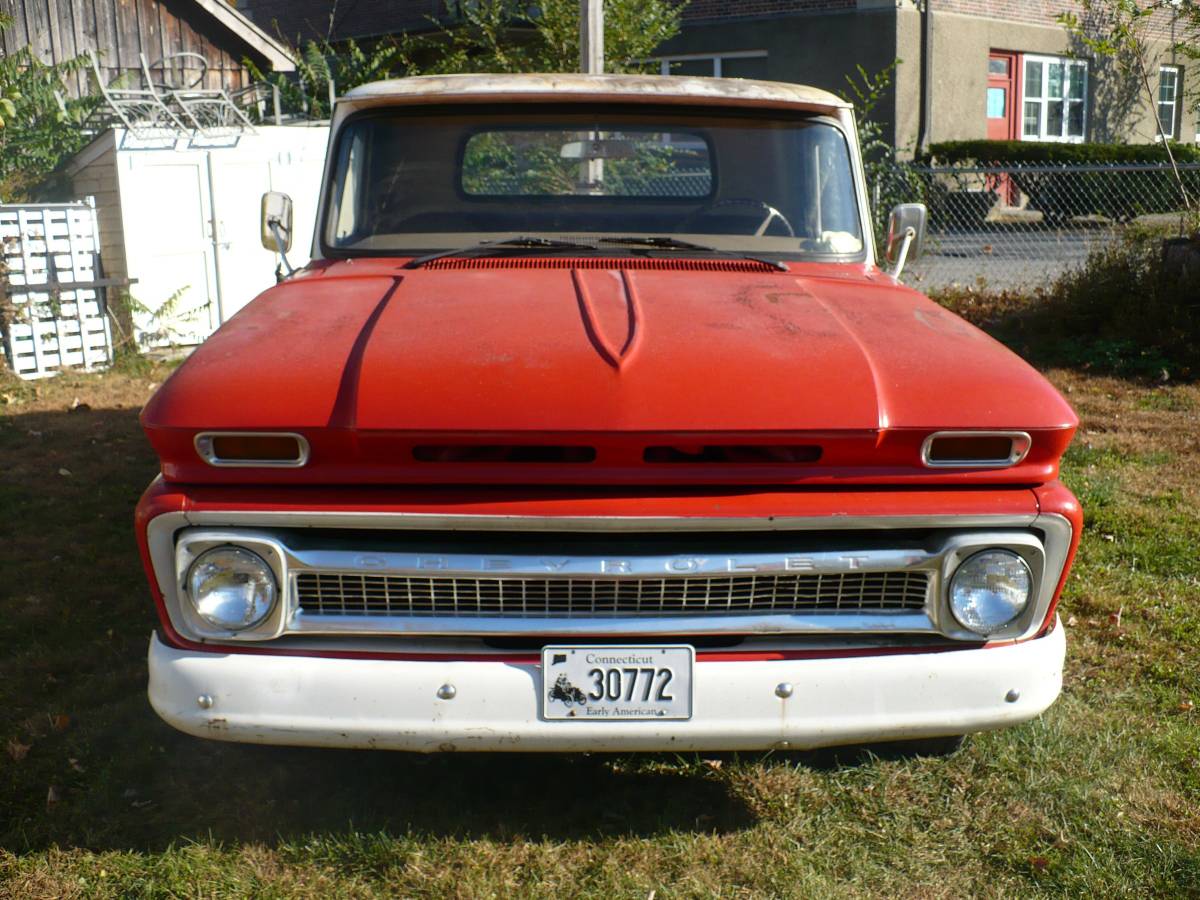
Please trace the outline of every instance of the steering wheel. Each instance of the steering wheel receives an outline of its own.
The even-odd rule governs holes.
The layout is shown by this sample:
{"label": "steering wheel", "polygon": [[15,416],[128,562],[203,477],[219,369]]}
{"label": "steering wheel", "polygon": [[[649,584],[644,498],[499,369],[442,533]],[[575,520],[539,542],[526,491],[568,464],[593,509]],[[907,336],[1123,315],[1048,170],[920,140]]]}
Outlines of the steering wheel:
{"label": "steering wheel", "polygon": [[688,231],[687,226],[697,219],[722,207],[735,206],[745,206],[754,207],[765,212],[765,215],[755,231],[753,236],[763,236],[773,221],[778,220],[785,228],[789,237],[796,237],[793,226],[782,212],[764,201],[750,198],[729,198],[710,203],[687,216],[681,224],[678,230],[684,232]]}

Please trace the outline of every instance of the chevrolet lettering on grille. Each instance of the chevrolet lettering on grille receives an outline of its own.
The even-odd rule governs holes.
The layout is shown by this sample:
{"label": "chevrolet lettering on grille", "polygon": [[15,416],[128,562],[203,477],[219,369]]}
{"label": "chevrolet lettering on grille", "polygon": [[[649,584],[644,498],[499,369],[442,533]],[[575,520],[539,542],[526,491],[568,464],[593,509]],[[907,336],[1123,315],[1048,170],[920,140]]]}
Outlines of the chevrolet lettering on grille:
{"label": "chevrolet lettering on grille", "polygon": [[[356,555],[352,561],[353,568],[367,570],[459,572],[518,572],[557,575],[619,575],[725,573],[774,571],[783,572],[850,571],[868,568],[870,554],[841,554],[766,556],[711,556],[596,558],[481,556],[452,556],[390,555]],[[888,559],[888,567],[893,568],[899,563],[915,564],[924,557],[914,553],[909,560]]]}

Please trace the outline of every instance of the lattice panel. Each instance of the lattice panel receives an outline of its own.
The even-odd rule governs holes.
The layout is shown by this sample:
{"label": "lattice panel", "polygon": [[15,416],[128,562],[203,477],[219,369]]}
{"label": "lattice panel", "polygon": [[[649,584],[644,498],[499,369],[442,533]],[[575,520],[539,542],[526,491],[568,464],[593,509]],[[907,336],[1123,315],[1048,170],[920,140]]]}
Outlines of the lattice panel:
{"label": "lattice panel", "polygon": [[11,368],[18,376],[28,379],[50,376],[63,369],[90,370],[107,367],[112,362],[112,341],[103,288],[93,286],[70,289],[67,285],[100,281],[99,236],[95,208],[82,203],[20,206],[0,206],[0,246],[8,308],[0,319],[5,353]]}

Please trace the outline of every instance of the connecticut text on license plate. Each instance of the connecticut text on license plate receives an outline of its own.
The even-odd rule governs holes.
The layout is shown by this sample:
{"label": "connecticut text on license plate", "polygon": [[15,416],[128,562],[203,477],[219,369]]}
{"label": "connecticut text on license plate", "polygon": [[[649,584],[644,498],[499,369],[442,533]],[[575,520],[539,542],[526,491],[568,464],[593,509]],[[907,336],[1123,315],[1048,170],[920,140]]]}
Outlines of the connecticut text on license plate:
{"label": "connecticut text on license plate", "polygon": [[689,646],[546,646],[542,652],[543,719],[552,720],[585,720],[690,719],[692,710],[692,676],[694,649]]}

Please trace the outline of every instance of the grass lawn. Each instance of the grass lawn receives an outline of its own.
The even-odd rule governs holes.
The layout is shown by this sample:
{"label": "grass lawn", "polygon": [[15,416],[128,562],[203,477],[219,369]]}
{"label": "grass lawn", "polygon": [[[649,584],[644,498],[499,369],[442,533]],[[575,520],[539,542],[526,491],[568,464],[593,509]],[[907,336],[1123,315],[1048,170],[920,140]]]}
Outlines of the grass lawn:
{"label": "grass lawn", "polygon": [[1088,528],[1063,607],[1070,645],[1065,694],[1041,720],[1005,732],[976,736],[949,759],[798,754],[699,756],[419,756],[226,745],[185,737],[158,721],[145,700],[145,650],[154,619],[132,533],[132,509],[156,463],[136,424],[137,410],[168,372],[151,364],[137,371],[60,378],[34,385],[0,380],[0,670],[0,896],[568,896],[663,898],[702,896],[1200,896],[1200,709],[1200,430],[1200,386],[1129,382],[1055,369],[1048,374],[1079,410],[1084,423],[1066,461],[1065,478],[1086,506]]}

